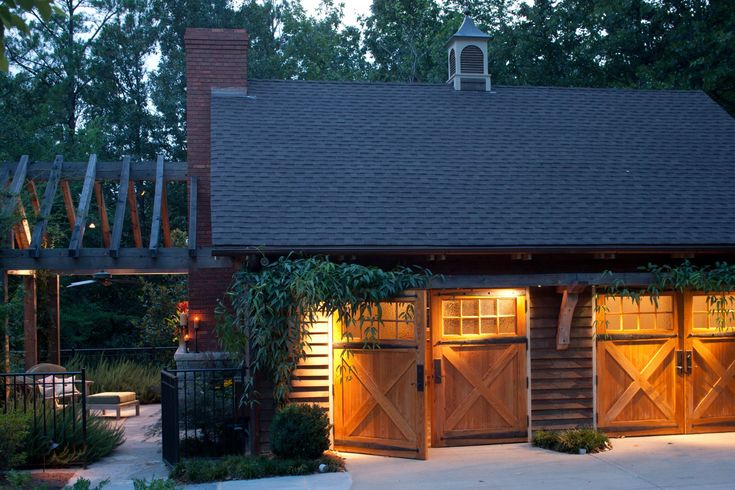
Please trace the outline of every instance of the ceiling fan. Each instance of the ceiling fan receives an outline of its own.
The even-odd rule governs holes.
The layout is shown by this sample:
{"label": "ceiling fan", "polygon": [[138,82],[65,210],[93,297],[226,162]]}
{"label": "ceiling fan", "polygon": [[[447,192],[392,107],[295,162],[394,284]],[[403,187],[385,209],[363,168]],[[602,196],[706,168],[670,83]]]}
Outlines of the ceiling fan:
{"label": "ceiling fan", "polygon": [[123,279],[113,278],[109,272],[101,271],[92,275],[92,279],[82,281],[74,282],[65,287],[69,288],[94,284],[99,284],[103,286],[108,287],[114,284],[136,284],[138,281],[134,279]]}

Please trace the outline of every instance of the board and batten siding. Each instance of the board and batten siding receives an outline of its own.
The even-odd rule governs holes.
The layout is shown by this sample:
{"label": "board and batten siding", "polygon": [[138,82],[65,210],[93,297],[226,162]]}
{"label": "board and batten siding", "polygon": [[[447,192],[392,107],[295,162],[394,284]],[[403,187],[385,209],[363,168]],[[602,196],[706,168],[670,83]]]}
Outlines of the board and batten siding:
{"label": "board and batten siding", "polygon": [[587,291],[581,294],[575,310],[571,328],[571,341],[568,350],[556,350],[556,341],[558,319],[562,296],[555,288],[545,287],[541,288],[531,288],[529,306],[530,319],[531,395],[531,430],[547,429],[552,430],[576,427],[591,427],[593,423],[594,402],[593,397],[593,330],[592,326],[593,308],[591,294]]}

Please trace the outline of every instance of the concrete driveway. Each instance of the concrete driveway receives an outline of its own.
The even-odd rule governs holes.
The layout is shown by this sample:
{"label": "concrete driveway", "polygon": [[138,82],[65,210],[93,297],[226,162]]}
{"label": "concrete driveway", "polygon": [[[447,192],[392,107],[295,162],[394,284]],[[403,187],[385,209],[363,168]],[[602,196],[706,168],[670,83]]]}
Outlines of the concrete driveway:
{"label": "concrete driveway", "polygon": [[735,489],[735,433],[718,434],[644,437],[613,439],[613,451],[592,455],[568,455],[535,448],[525,444],[430,449],[427,462],[351,454],[345,454],[353,489],[448,489],[457,490],[471,488],[532,489],[540,490],[590,488],[599,489],[655,489],[664,488]]}

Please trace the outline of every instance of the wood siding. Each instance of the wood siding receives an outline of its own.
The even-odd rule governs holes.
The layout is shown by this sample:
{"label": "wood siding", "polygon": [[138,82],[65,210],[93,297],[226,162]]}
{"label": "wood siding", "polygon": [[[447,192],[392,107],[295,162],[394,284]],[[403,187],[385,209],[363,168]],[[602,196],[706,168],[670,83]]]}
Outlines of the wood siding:
{"label": "wood siding", "polygon": [[571,328],[571,340],[568,350],[556,351],[556,339],[558,320],[562,297],[554,288],[534,288],[530,290],[529,311],[530,315],[531,389],[531,430],[548,429],[558,429],[583,426],[593,426],[593,334],[592,325],[593,307],[589,290],[581,295],[575,310]]}
{"label": "wood siding", "polygon": [[292,402],[317,403],[324,408],[329,409],[329,394],[331,387],[331,360],[330,355],[331,345],[330,341],[331,331],[331,319],[325,317],[310,327],[311,334],[310,347],[307,351],[307,358],[300,362],[292,381],[292,392],[289,397]]}

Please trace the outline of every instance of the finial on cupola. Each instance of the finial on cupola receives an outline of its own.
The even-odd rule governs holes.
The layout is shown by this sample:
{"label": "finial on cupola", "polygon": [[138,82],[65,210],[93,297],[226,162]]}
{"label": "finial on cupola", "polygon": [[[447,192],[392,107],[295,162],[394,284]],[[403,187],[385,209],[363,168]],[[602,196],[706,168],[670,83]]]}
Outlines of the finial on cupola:
{"label": "finial on cupola", "polygon": [[491,80],[488,67],[488,42],[490,36],[478,28],[471,17],[469,10],[464,10],[465,17],[457,32],[447,41],[449,78],[447,83],[452,83],[455,90],[491,91]]}

